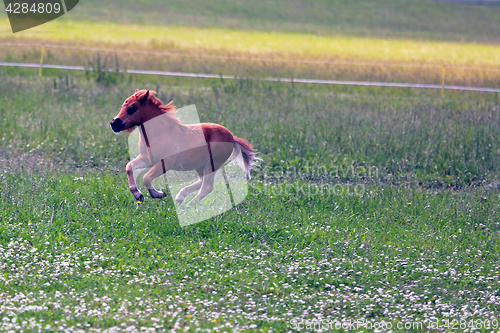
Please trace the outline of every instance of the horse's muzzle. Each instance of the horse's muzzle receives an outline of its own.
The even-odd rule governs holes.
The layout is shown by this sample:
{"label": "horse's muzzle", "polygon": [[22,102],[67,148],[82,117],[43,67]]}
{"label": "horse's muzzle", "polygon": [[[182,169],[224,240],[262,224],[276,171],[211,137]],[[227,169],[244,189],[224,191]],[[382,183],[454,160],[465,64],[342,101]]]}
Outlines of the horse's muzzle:
{"label": "horse's muzzle", "polygon": [[116,133],[122,131],[125,126],[125,123],[120,119],[118,118],[114,118],[110,123],[111,129]]}

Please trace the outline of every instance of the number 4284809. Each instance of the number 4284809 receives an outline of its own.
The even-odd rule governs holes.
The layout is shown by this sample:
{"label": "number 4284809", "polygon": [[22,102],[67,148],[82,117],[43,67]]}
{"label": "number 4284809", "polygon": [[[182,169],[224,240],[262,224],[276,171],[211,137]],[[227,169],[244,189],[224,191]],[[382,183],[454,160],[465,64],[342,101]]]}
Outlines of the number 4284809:
{"label": "number 4284809", "polygon": [[60,13],[61,9],[61,4],[57,2],[53,4],[49,2],[45,3],[40,2],[40,3],[35,2],[31,4],[29,3],[14,2],[14,3],[10,2],[6,8],[6,12],[13,14],[26,14],[30,13],[37,14],[50,14],[54,13],[56,14]]}

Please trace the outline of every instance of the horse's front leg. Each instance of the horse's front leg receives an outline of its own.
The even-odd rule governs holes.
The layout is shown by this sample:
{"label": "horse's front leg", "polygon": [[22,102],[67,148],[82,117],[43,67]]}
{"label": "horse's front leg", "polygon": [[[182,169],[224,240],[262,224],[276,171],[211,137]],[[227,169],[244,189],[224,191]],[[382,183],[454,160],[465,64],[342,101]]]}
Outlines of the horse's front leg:
{"label": "horse's front leg", "polygon": [[130,192],[134,195],[135,199],[141,202],[145,201],[144,200],[144,197],[138,188],[135,180],[133,171],[136,169],[145,168],[149,166],[148,162],[144,161],[141,157],[140,154],[138,157],[126,164],[126,171],[128,178]]}
{"label": "horse's front leg", "polygon": [[155,189],[152,183],[154,179],[160,176],[164,173],[163,170],[164,166],[162,165],[162,161],[158,161],[143,177],[143,182],[146,187],[148,190],[152,198],[162,198],[166,196],[166,195],[163,191],[159,191]]}

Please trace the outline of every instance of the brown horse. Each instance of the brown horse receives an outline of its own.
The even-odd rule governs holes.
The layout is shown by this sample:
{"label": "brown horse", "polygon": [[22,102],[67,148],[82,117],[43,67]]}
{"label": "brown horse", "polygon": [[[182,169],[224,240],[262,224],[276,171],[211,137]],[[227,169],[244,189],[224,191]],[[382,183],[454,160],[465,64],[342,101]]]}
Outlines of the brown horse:
{"label": "brown horse", "polygon": [[153,198],[162,198],[166,196],[164,192],[156,190],[152,184],[153,180],[169,170],[184,171],[196,170],[200,180],[180,190],[175,199],[180,204],[191,193],[201,189],[189,204],[199,202],[213,190],[215,173],[227,160],[235,158],[239,165],[247,174],[250,179],[250,170],[260,158],[256,157],[255,153],[251,145],[245,140],[232,135],[230,131],[221,125],[210,123],[184,125],[176,116],[176,108],[171,102],[165,105],[156,97],[154,91],[146,90],[137,90],[134,94],[125,100],[119,113],[110,123],[111,129],[117,134],[124,131],[130,134],[136,127],[140,127],[139,156],[127,164],[126,169],[131,192],[138,201],[142,202],[144,197],[137,187],[133,174],[134,169],[151,168],[143,177],[144,184]]}

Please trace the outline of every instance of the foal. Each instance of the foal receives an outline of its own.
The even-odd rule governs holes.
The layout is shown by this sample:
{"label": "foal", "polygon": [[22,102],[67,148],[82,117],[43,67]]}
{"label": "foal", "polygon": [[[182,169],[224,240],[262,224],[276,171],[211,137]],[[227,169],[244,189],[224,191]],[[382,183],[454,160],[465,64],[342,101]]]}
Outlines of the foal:
{"label": "foal", "polygon": [[156,190],[152,184],[153,180],[169,170],[184,171],[196,170],[200,180],[180,190],[175,199],[178,203],[182,203],[189,194],[200,189],[197,195],[188,204],[199,202],[213,190],[216,171],[230,158],[236,158],[237,163],[247,174],[250,179],[250,169],[261,159],[255,156],[252,146],[245,140],[232,135],[230,131],[221,125],[210,123],[183,125],[176,116],[176,108],[171,102],[165,105],[156,97],[154,91],[146,90],[137,90],[134,94],[125,100],[119,113],[110,123],[111,129],[117,134],[123,131],[130,134],[136,127],[140,127],[139,156],[127,164],[126,169],[130,189],[136,200],[142,202],[144,197],[138,188],[134,178],[134,169],[151,168],[143,177],[144,184],[153,198],[164,198],[166,193]]}

